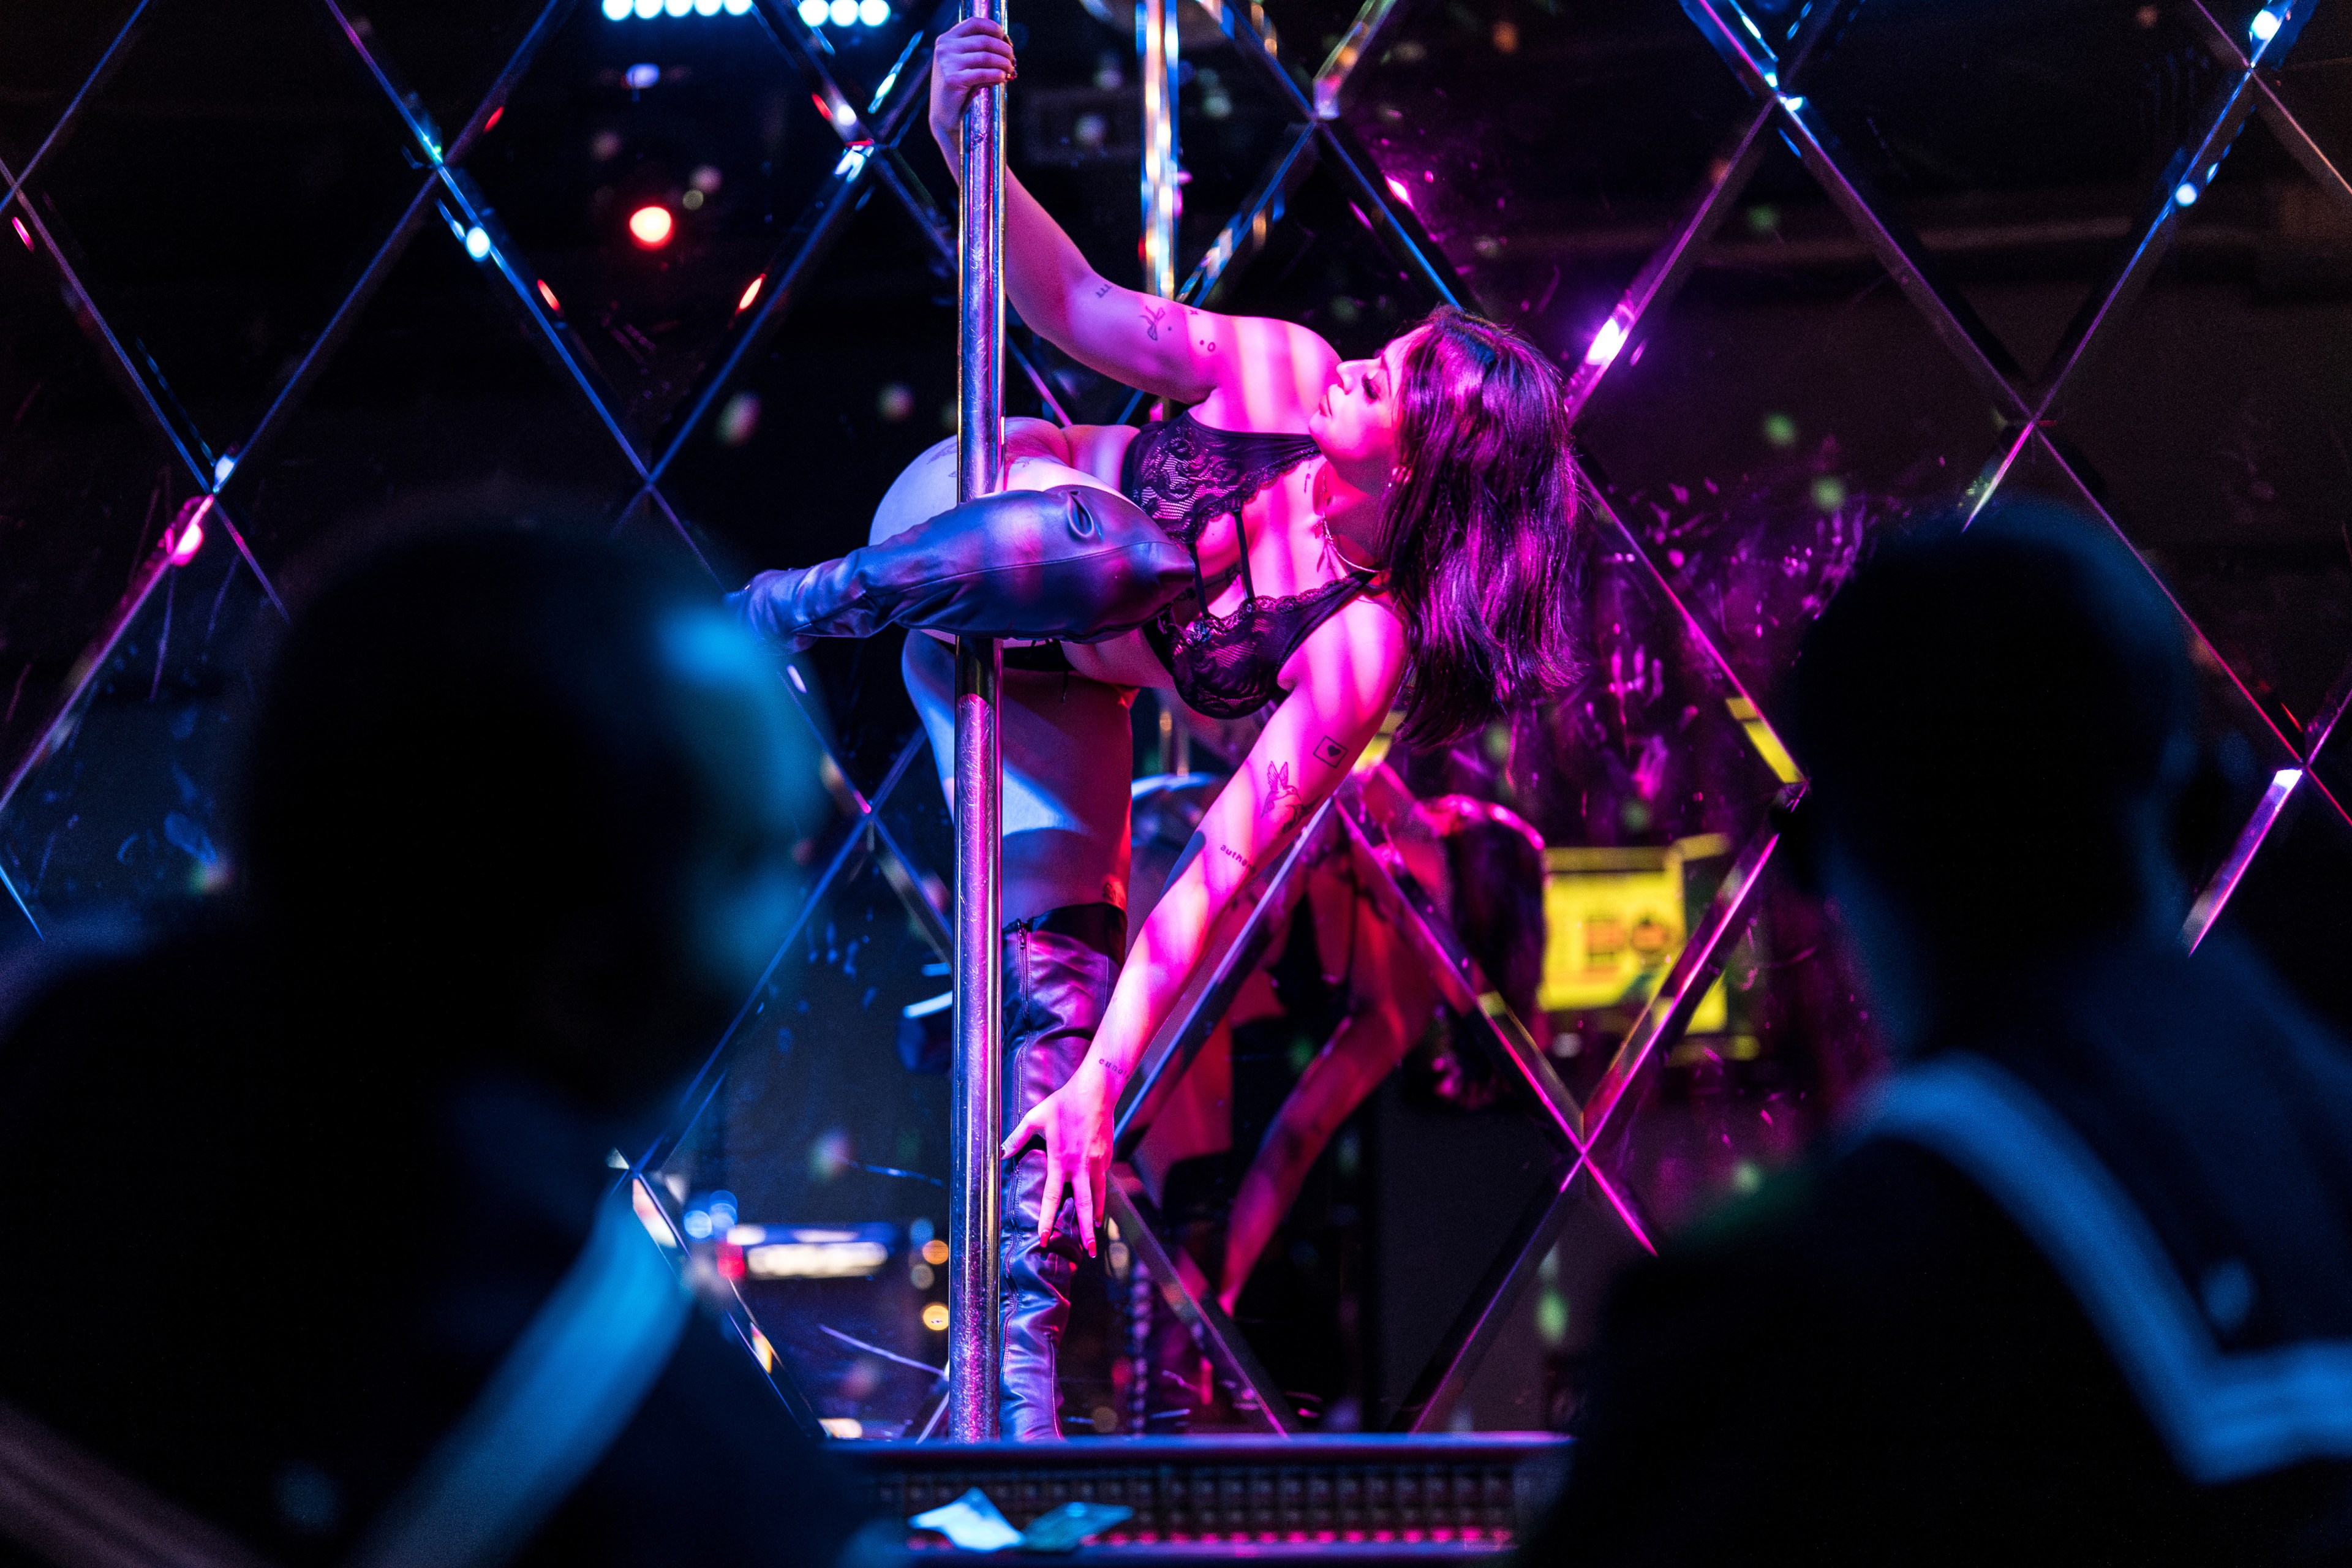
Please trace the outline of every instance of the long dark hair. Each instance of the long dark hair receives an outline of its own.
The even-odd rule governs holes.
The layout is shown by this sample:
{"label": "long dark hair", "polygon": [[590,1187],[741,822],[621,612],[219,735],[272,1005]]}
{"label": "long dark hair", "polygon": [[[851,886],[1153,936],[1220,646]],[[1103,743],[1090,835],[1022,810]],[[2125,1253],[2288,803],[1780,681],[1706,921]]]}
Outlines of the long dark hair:
{"label": "long dark hair", "polygon": [[1414,680],[1400,739],[1431,749],[1458,742],[1517,703],[1569,686],[1578,670],[1571,638],[1576,532],[1583,508],[1584,481],[1570,451],[1562,380],[1547,357],[1516,332],[1448,305],[1435,310],[1403,359],[1398,472],[1384,502],[1379,539],[1391,596],[1404,624]]}

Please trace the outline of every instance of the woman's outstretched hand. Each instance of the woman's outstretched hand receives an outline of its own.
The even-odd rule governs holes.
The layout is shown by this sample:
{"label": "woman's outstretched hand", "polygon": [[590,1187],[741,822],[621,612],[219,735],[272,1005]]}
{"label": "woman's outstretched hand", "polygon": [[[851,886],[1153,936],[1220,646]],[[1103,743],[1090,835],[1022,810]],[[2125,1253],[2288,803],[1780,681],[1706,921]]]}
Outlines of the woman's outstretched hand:
{"label": "woman's outstretched hand", "polygon": [[1018,73],[1010,37],[1000,23],[975,17],[961,21],[939,37],[931,65],[929,115],[932,132],[947,158],[950,172],[961,180],[961,122],[972,93],[1011,81]]}
{"label": "woman's outstretched hand", "polygon": [[1046,1233],[1058,1211],[1066,1184],[1076,1204],[1082,1242],[1090,1258],[1097,1252],[1096,1234],[1103,1218],[1109,1173],[1114,1092],[1102,1064],[1089,1057],[1065,1085],[1034,1106],[1005,1139],[1000,1152],[1009,1157],[1033,1141],[1043,1142],[1047,1162],[1039,1215],[1040,1235]]}

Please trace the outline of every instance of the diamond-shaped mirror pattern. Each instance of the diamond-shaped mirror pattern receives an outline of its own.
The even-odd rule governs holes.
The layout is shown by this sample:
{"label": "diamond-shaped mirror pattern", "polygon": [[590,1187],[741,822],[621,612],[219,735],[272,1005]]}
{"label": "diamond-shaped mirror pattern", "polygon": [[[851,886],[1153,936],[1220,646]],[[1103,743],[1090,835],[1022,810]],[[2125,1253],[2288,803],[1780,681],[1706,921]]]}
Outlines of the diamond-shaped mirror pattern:
{"label": "diamond-shaped mirror pattern", "polygon": [[114,0],[113,4],[68,6],[15,6],[0,18],[0,166],[17,175],[24,174],[73,99],[138,7],[134,0]]}
{"label": "diamond-shaped mirror pattern", "polygon": [[2179,148],[2210,123],[2230,70],[2214,56],[2194,4],[2043,5],[2011,0],[1964,0],[1921,12],[1867,3],[1847,8],[1804,66],[1799,84],[1851,176],[1864,183],[2028,375],[2039,374],[2057,351],[2069,325],[2137,240]]}
{"label": "diamond-shaped mirror pattern", "polygon": [[[2293,740],[2313,722],[2352,658],[2352,555],[2343,528],[2352,510],[2352,468],[2336,449],[2352,334],[2343,306],[2352,271],[2352,206],[2333,201],[2257,119],[2244,128],[2218,176],[2181,217],[2168,255],[2063,397],[2052,430],[2085,458],[2117,521],[2258,701]],[[2147,399],[2144,389],[2162,382],[2165,398]]]}
{"label": "diamond-shaped mirror pattern", "polygon": [[94,633],[115,617],[149,573],[182,504],[196,489],[194,476],[138,410],[136,395],[77,324],[74,299],[29,228],[0,238],[0,400],[15,416],[0,431],[0,546],[8,566],[0,596],[0,744],[13,765],[35,746],[68,696],[65,684]]}
{"label": "diamond-shaped mirror pattern", "polygon": [[756,308],[792,258],[786,241],[844,158],[843,139],[806,89],[761,13],[620,21],[582,5],[542,47],[465,164],[482,194],[493,242],[509,245],[563,335],[575,347],[625,431],[648,453],[735,332],[758,317]]}
{"label": "diamond-shaped mirror pattern", "polygon": [[[1878,258],[1785,145],[1775,139],[1664,314],[1643,320],[1581,414],[1578,436],[1614,510],[1756,700],[1767,708],[1806,627],[1851,569],[1872,531],[1913,507],[1956,500],[2003,443],[2000,414],[1906,301]],[[1903,364],[1899,377],[1874,377],[1863,366]]]}
{"label": "diamond-shaped mirror pattern", "polygon": [[233,875],[226,781],[250,696],[243,676],[262,627],[275,614],[259,582],[215,526],[183,566],[163,565],[113,642],[72,706],[53,729],[0,816],[0,868],[33,920],[46,931],[77,921],[119,920],[218,893]]}
{"label": "diamond-shaped mirror pattern", "polygon": [[842,854],[812,871],[824,876],[769,979],[726,1045],[724,1079],[652,1174],[677,1199],[688,1247],[737,1286],[751,1314],[822,1417],[857,1422],[872,1436],[913,1435],[940,1397],[934,1373],[945,1352],[944,1322],[931,1308],[944,1301],[946,1275],[933,1242],[947,1232],[948,1086],[943,1062],[902,1059],[901,1027],[908,1008],[940,992],[946,967],[881,864],[874,838],[863,828],[817,842]]}
{"label": "diamond-shaped mirror pattern", "polygon": [[1404,3],[1354,75],[1343,103],[1347,123],[1378,164],[1387,191],[1412,209],[1486,314],[1518,327],[1549,349],[1581,355],[1642,269],[1675,232],[1711,164],[1757,111],[1672,0],[1600,7],[1559,6],[1486,10]]}
{"label": "diamond-shaped mirror pattern", "polygon": [[56,237],[100,315],[194,456],[209,470],[242,451],[272,400],[285,389],[418,193],[425,176],[401,135],[401,121],[322,7],[299,0],[258,0],[225,11],[196,0],[150,5],[110,77],[94,87],[64,138],[29,177],[20,197]]}
{"label": "diamond-shaped mirror pattern", "polygon": [[[1776,859],[1778,811],[1804,805],[1773,715],[1797,645],[1881,529],[1915,509],[2038,493],[2091,510],[2130,543],[2181,607],[2221,784],[2183,849],[2198,939],[2257,946],[2315,1008],[2352,1022],[2338,955],[2352,868],[2352,553],[2346,552],[2352,0],[2089,6],[1512,0],[1174,0],[1179,283],[1208,309],[1286,316],[1364,355],[1447,298],[1517,324],[1563,365],[1594,489],[1574,593],[1586,666],[1580,683],[1441,753],[1384,747],[1241,906],[1131,1094],[1106,1256],[1080,1278],[1061,1363],[1068,1436],[1558,1426],[1574,1411],[1606,1281],[1619,1266],[1795,1156],[1884,1057],[1832,917]],[[893,477],[955,426],[953,189],[922,116],[929,47],[954,7],[877,0],[491,0],[85,3],[0,16],[0,926],[10,937],[215,894],[235,878],[226,788],[252,663],[324,540],[462,508],[574,516],[705,564],[720,586],[855,547]],[[646,1206],[794,1404],[839,1438],[936,1434],[944,1344],[950,814],[890,636],[780,658],[776,673],[821,749],[825,801],[795,852],[806,878],[793,931],[642,1169]],[[1010,162],[1106,276],[1140,281],[1142,92],[1133,5],[1015,0]],[[1135,715],[1138,919],[1253,729],[1184,716],[1145,694]],[[1014,327],[1007,413],[1089,422],[1144,416],[1140,398]]]}
{"label": "diamond-shaped mirror pattern", "polygon": [[342,7],[352,33],[417,128],[435,148],[447,150],[484,105],[484,99],[546,11],[543,0],[483,0],[454,9],[425,0],[363,0]]}
{"label": "diamond-shaped mirror pattern", "polygon": [[637,473],[613,444],[594,405],[560,365],[490,263],[474,258],[443,214],[455,208],[438,203],[356,315],[337,352],[268,444],[232,473],[220,493],[266,572],[295,570],[304,549],[330,528],[398,526],[437,509],[464,505],[610,521],[635,494]]}

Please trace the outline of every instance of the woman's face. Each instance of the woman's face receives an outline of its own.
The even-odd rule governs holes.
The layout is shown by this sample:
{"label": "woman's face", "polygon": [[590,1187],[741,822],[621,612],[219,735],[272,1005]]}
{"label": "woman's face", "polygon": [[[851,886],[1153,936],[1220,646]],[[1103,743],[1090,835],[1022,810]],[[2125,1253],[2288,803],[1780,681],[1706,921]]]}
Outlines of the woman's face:
{"label": "woman's face", "polygon": [[1376,475],[1382,479],[1394,465],[1401,405],[1399,393],[1406,353],[1419,336],[1418,331],[1391,341],[1374,358],[1342,362],[1307,422],[1308,431],[1325,455],[1360,484]]}

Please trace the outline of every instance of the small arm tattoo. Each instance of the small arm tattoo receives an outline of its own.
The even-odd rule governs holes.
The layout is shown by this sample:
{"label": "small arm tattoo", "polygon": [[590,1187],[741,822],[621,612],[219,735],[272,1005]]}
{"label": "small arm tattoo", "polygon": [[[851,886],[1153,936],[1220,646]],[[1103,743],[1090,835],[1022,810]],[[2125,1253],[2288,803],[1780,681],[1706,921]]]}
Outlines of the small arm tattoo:
{"label": "small arm tattoo", "polygon": [[1321,738],[1314,749],[1314,754],[1317,760],[1328,766],[1339,767],[1345,758],[1345,749],[1334,739],[1327,735]]}
{"label": "small arm tattoo", "polygon": [[1271,763],[1267,768],[1267,795],[1263,812],[1268,816],[1279,816],[1283,826],[1286,827],[1297,821],[1305,810],[1304,797],[1290,777],[1290,764],[1286,763]]}
{"label": "small arm tattoo", "polygon": [[1112,286],[1105,281],[1095,292],[1094,297],[1098,300],[1107,296],[1111,290]]}
{"label": "small arm tattoo", "polygon": [[1147,328],[1147,335],[1152,341],[1158,341],[1159,335],[1158,328],[1168,313],[1166,306],[1156,309],[1145,305],[1140,312]]}
{"label": "small arm tattoo", "polygon": [[1249,858],[1228,846],[1219,845],[1218,848],[1220,853],[1238,863],[1247,870],[1255,870],[1255,865]]}

